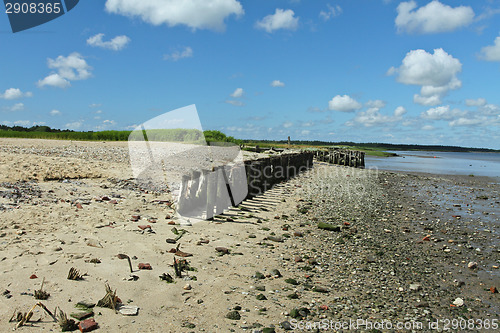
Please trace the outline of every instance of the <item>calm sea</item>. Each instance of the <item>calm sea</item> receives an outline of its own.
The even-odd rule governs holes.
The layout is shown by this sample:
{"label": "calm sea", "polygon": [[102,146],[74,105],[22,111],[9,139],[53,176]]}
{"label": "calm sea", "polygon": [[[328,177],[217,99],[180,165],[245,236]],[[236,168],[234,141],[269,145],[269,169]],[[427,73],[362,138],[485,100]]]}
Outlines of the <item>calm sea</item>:
{"label": "calm sea", "polygon": [[500,153],[456,152],[439,152],[417,151],[394,151],[399,157],[382,157],[366,156],[365,160],[366,168],[375,167],[382,170],[398,171],[421,172],[437,174],[449,174],[470,175],[495,177],[500,178]]}

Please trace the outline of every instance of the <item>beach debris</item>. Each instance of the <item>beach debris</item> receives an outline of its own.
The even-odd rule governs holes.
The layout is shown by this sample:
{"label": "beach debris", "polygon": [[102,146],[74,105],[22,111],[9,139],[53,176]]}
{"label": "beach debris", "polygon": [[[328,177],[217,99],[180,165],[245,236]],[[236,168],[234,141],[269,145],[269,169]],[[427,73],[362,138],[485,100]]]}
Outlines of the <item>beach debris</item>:
{"label": "beach debris", "polygon": [[90,318],[80,322],[78,325],[79,328],[82,333],[92,331],[98,328],[98,326],[97,322],[95,322],[94,318]]}
{"label": "beach debris", "polygon": [[173,277],[169,274],[167,273],[163,273],[163,274],[159,276],[160,280],[165,281],[168,283],[173,283],[174,281]]}
{"label": "beach debris", "polygon": [[469,269],[473,269],[477,268],[478,264],[477,262],[471,262],[473,261],[469,262],[467,266]]}
{"label": "beach debris", "polygon": [[10,318],[9,322],[16,321],[17,321],[16,328],[15,326],[16,329],[26,324],[31,318],[33,314],[34,309],[38,306],[40,307],[48,313],[53,319],[56,323],[58,321],[54,315],[52,313],[43,303],[39,302],[32,306],[28,312],[24,314],[20,312],[16,313]]}
{"label": "beach debris", "polygon": [[318,222],[317,227],[320,229],[332,231],[336,232],[340,232],[341,231],[341,227],[339,226],[333,225],[329,223],[322,222]]}
{"label": "beach debris", "polygon": [[170,244],[175,244],[176,242],[176,240],[174,239],[168,238],[167,237],[166,242]]}
{"label": "beach debris", "polygon": [[116,256],[120,259],[127,259],[129,264],[130,272],[132,273],[134,272],[132,267],[131,260],[129,256],[125,254],[119,254]]}
{"label": "beach debris", "polygon": [[138,315],[139,307],[131,305],[122,305],[124,306],[120,306],[119,311],[120,314],[127,316],[134,316]]}
{"label": "beach debris", "polygon": [[62,311],[60,309],[57,315],[57,320],[60,327],[63,333],[64,332],[73,331],[78,329],[78,325],[76,324],[75,320],[71,319],[69,319],[65,313]]}
{"label": "beach debris", "polygon": [[174,239],[177,241],[186,233],[187,233],[187,231],[183,229],[178,230],[176,227],[174,227],[170,230],[176,235],[178,236]]}
{"label": "beach debris", "polygon": [[83,280],[83,276],[86,274],[81,274],[76,268],[72,267],[71,267],[68,273],[67,279],[72,280]]}
{"label": "beach debris", "polygon": [[91,310],[86,310],[88,311],[79,312],[70,314],[70,316],[78,320],[83,320],[87,318],[92,317],[94,314],[95,313]]}
{"label": "beach debris", "polygon": [[116,295],[116,289],[114,292],[106,282],[105,287],[106,291],[106,295],[100,300],[98,301],[97,306],[100,307],[110,308],[116,311],[117,304],[121,303],[121,301]]}
{"label": "beach debris", "polygon": [[50,295],[50,293],[43,291],[43,287],[45,279],[45,277],[42,281],[41,286],[39,290],[35,290],[34,295],[35,298],[41,300],[47,300]]}
{"label": "beach debris", "polygon": [[498,291],[496,287],[492,286],[493,287],[489,287],[491,288],[489,289],[491,293],[496,294],[494,293],[498,293]]}
{"label": "beach debris", "polygon": [[33,274],[28,278],[33,279],[34,279],[38,278],[37,275]]}
{"label": "beach debris", "polygon": [[141,270],[152,270],[152,268],[150,264],[148,263],[139,263],[138,265],[138,269]]}
{"label": "beach debris", "polygon": [[87,261],[86,259],[86,262],[90,263],[97,264],[101,263],[101,260],[97,258],[93,258]]}
{"label": "beach debris", "polygon": [[231,312],[227,313],[225,317],[228,319],[233,320],[239,320],[241,319],[241,315],[240,314],[238,311],[234,310],[235,311],[229,311]]}
{"label": "beach debris", "polygon": [[5,289],[2,293],[2,295],[6,297],[8,299],[12,297],[12,296],[9,290]]}
{"label": "beach debris", "polygon": [[463,306],[464,304],[464,300],[461,298],[457,298],[453,301],[452,305],[459,307]]}
{"label": "beach debris", "polygon": [[430,241],[430,237],[432,236],[428,235],[425,235],[427,236],[423,237],[422,241]]}

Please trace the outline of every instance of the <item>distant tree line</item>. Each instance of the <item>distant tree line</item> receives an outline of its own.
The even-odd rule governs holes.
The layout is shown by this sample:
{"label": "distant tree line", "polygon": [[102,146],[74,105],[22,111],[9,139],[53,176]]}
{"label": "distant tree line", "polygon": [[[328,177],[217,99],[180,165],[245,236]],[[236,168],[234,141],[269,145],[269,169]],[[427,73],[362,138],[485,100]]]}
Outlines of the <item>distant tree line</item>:
{"label": "distant tree line", "polygon": [[[347,146],[365,149],[378,149],[383,150],[406,151],[418,150],[419,151],[436,151],[459,152],[500,152],[499,150],[484,148],[477,148],[441,145],[429,145],[407,144],[374,143],[356,143],[348,141],[333,142],[329,141],[309,140],[300,140],[296,141],[291,141],[292,145],[326,146]],[[257,145],[262,144],[267,145],[278,144],[283,145],[289,142],[286,140],[281,140],[277,141],[273,140],[254,140],[251,139],[242,141],[249,145]]]}

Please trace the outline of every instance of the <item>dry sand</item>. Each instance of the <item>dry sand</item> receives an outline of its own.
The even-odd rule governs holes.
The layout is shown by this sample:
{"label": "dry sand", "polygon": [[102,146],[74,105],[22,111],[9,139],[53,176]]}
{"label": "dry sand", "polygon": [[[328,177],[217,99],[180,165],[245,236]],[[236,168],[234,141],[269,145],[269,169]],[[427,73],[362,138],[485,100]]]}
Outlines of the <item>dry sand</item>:
{"label": "dry sand", "polygon": [[[93,308],[101,332],[257,332],[273,326],[278,333],[295,320],[293,309],[304,308],[297,319],[342,321],[353,319],[427,322],[458,318],[494,319],[498,317],[498,294],[490,294],[489,287],[497,286],[499,261],[498,242],[498,224],[470,231],[440,224],[438,220],[454,221],[436,208],[430,213],[427,204],[410,188],[424,176],[408,176],[318,164],[314,169],[247,202],[212,221],[201,222],[188,227],[170,225],[174,211],[165,203],[172,200],[169,193],[138,187],[133,180],[127,156],[127,143],[111,143],[0,139],[0,261],[2,265],[0,277],[0,331],[11,331],[16,324],[7,322],[15,311],[26,311],[38,301],[32,295],[45,278],[44,290],[51,296],[43,302],[51,311],[58,307],[68,314],[78,312],[74,305],[80,301],[95,303],[104,296],[106,282],[115,290],[122,303],[139,307],[138,316],[124,316],[106,308]],[[172,264],[176,256],[168,251],[176,246],[193,256],[186,258],[193,269],[169,284],[158,277],[164,273],[175,276]],[[42,309],[37,309],[31,321],[18,331],[60,331],[59,327]],[[317,221],[330,222],[341,227],[339,233],[316,228]],[[166,244],[166,238],[175,238],[172,227],[188,231],[176,244]],[[118,259],[119,252],[131,256],[136,280],[131,280],[127,261]],[[67,280],[68,271],[73,267],[86,275],[81,281]],[[485,190],[492,203],[498,202],[498,185]],[[241,317],[238,321],[225,316],[236,308]],[[449,307],[459,297],[464,299],[465,306]],[[149,263],[153,270],[138,270],[138,263]],[[478,268],[469,271],[466,264],[470,261],[478,262]],[[230,254],[220,255],[215,247],[226,247]],[[284,281],[290,277],[301,283],[296,286]],[[272,277],[272,269],[278,269],[283,277]],[[138,225],[151,225],[151,231],[142,231]],[[433,242],[421,242],[428,233],[433,238]],[[256,271],[264,274],[264,279],[254,278]],[[470,237],[475,240],[474,247],[469,250]],[[131,221],[132,215],[140,215],[139,221]],[[483,252],[475,251],[476,246],[483,247]],[[260,293],[267,299],[256,299]],[[476,186],[486,187],[487,181]]]}

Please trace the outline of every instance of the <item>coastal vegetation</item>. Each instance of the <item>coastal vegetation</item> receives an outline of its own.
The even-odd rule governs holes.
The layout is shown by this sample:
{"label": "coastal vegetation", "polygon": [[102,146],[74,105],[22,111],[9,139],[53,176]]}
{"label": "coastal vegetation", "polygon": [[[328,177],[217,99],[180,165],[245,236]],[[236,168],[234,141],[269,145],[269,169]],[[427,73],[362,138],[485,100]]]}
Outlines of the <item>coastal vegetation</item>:
{"label": "coastal vegetation", "polygon": [[129,138],[139,140],[146,134],[147,140],[156,141],[167,141],[197,143],[202,143],[204,138],[206,142],[224,142],[247,146],[265,148],[296,148],[300,149],[335,148],[340,148],[364,151],[367,155],[378,156],[396,156],[397,154],[389,151],[435,151],[458,152],[500,152],[499,150],[453,146],[431,145],[403,144],[377,143],[357,143],[344,141],[338,142],[301,140],[291,141],[289,145],[287,140],[271,140],[237,139],[217,130],[207,130],[202,132],[195,129],[161,129],[147,130],[146,133],[137,131],[79,131],[54,129],[47,126],[37,126],[29,127],[0,125],[0,137],[13,138],[28,138],[85,141],[127,141]]}

